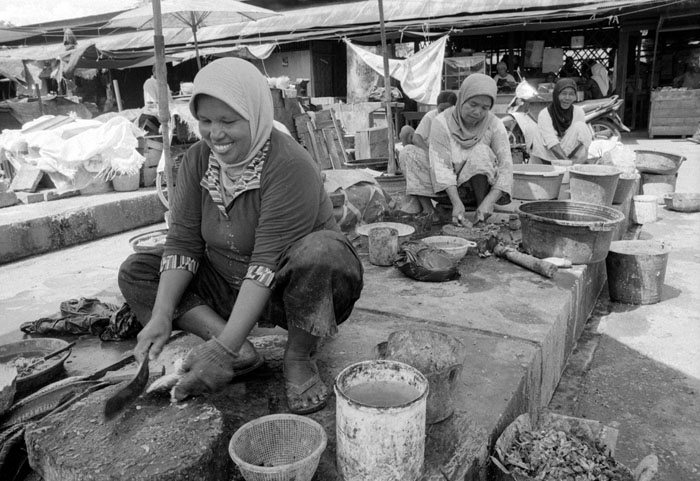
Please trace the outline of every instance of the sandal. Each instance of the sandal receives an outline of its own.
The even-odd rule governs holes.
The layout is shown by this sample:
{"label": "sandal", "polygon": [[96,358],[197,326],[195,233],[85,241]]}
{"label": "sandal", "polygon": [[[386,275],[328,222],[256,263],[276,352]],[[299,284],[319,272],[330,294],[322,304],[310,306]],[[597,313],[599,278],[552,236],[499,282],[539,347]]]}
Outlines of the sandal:
{"label": "sandal", "polygon": [[[318,411],[322,409],[326,406],[331,393],[329,389],[325,386],[318,373],[318,368],[314,361],[310,361],[315,374],[302,384],[296,384],[285,380],[285,387],[287,403],[291,413],[301,415],[310,414]],[[320,384],[324,386],[326,392],[320,402],[304,406],[303,395],[312,388]]]}
{"label": "sandal", "polygon": [[[233,367],[234,371],[234,375],[233,379],[243,376],[261,367],[265,362],[265,360],[263,356],[259,354],[251,344],[251,348],[254,352],[254,356],[250,359],[244,361],[240,361],[239,365],[236,361]],[[246,340],[245,343],[250,343],[250,341]]]}

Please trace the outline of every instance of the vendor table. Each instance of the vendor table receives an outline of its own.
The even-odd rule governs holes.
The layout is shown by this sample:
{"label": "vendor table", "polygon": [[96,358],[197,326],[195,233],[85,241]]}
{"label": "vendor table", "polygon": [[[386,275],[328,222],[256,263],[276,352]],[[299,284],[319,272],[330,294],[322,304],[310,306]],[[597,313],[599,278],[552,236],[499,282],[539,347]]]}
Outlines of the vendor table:
{"label": "vendor table", "polygon": [[683,90],[679,89],[669,89],[665,90],[658,90],[651,93],[651,106],[649,114],[648,131],[649,139],[657,135],[680,136],[686,137],[694,134],[700,121],[700,89]]}

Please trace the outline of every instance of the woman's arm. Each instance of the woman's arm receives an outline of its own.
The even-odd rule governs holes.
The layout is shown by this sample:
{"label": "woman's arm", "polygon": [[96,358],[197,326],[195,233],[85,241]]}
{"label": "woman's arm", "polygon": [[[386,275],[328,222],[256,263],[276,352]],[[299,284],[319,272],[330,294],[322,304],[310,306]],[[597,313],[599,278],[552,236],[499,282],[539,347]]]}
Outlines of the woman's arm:
{"label": "woman's arm", "polygon": [[219,341],[234,352],[238,352],[241,346],[261,315],[271,295],[271,290],[267,287],[261,285],[250,279],[245,279],[242,284],[236,301],[225,328],[218,337]]}
{"label": "woman's arm", "polygon": [[500,119],[494,118],[492,126],[493,136],[490,143],[490,148],[494,153],[496,158],[495,162],[496,172],[495,180],[489,192],[478,207],[476,214],[476,221],[484,221],[492,212],[497,201],[505,194],[510,197],[512,189],[513,177],[513,164],[507,130]]}

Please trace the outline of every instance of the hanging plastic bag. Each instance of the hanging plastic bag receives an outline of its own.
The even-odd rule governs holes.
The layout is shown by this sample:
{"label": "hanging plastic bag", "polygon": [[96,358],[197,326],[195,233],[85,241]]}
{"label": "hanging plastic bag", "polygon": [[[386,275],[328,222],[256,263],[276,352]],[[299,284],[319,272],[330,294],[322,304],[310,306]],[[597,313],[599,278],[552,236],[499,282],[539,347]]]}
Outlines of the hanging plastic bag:
{"label": "hanging plastic bag", "polygon": [[393,264],[405,275],[416,280],[431,282],[442,282],[455,279],[459,276],[458,265],[459,261],[453,258],[443,251],[420,241],[408,241],[403,244],[400,249]]}

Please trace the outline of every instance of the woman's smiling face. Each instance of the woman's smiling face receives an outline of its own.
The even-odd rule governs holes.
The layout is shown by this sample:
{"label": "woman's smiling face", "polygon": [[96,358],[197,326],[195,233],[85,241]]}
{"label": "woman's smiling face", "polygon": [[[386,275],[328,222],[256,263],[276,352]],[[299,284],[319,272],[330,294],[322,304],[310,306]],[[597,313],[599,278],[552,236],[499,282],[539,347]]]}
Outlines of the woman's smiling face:
{"label": "woman's smiling face", "polygon": [[571,88],[565,88],[559,93],[558,97],[561,108],[565,110],[569,109],[573,103],[577,100],[577,94],[575,90]]}
{"label": "woman's smiling face", "polygon": [[196,110],[201,137],[212,151],[217,160],[224,164],[233,164],[243,161],[250,151],[252,140],[251,131],[249,122],[228,105],[217,98],[206,95],[199,95],[196,100]]}

